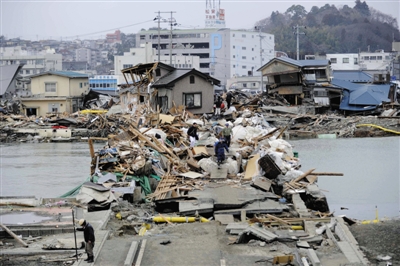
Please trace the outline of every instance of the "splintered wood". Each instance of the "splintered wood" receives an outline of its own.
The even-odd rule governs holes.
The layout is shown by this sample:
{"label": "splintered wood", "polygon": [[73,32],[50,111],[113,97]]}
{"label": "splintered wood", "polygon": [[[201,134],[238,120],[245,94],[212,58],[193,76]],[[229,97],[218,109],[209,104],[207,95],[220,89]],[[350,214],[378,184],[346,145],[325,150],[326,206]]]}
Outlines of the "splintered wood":
{"label": "splintered wood", "polygon": [[176,185],[178,181],[176,177],[176,176],[168,174],[167,174],[163,176],[162,177],[155,191],[155,192],[148,196],[157,200],[165,199],[167,196],[168,192],[175,190],[177,188]]}

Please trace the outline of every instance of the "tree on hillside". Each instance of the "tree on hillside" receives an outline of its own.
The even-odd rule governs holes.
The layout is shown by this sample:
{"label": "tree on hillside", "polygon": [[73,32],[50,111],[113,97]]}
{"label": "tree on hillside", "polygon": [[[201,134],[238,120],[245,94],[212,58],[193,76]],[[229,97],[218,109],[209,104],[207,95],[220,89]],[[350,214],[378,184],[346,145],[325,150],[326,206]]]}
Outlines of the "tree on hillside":
{"label": "tree on hillside", "polygon": [[356,4],[354,8],[354,10],[356,10],[361,14],[365,16],[370,16],[370,12],[369,7],[364,0],[364,2],[359,1],[361,0],[356,0],[355,2]]}

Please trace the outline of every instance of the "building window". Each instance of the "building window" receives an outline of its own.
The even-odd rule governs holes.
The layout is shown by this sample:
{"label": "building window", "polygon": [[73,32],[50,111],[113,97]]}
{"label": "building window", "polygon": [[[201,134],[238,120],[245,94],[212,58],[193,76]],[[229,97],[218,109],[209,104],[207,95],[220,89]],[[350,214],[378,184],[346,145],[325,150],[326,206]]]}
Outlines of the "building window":
{"label": "building window", "polygon": [[190,77],[190,84],[195,84],[195,78],[192,74]]}
{"label": "building window", "polygon": [[246,47],[242,47],[242,50],[246,50]]}
{"label": "building window", "polygon": [[55,82],[53,83],[45,83],[45,92],[56,92],[56,84]]}
{"label": "building window", "polygon": [[133,64],[123,64],[123,68],[126,69],[124,68],[129,68],[133,67]]}
{"label": "building window", "polygon": [[342,63],[349,63],[349,58],[343,58],[342,61]]}
{"label": "building window", "polygon": [[84,87],[83,86],[82,81],[80,84],[80,88]]}
{"label": "building window", "polygon": [[157,76],[161,76],[161,69],[157,68],[155,71],[156,75]]}
{"label": "building window", "polygon": [[368,61],[369,60],[370,60],[369,56],[364,56],[364,58],[363,56],[364,60]]}
{"label": "building window", "polygon": [[235,37],[235,34],[233,33],[232,37]]}
{"label": "building window", "polygon": [[376,60],[376,56],[370,56],[370,60]]}
{"label": "building window", "polygon": [[354,64],[357,65],[358,65],[358,58],[354,58]]}
{"label": "building window", "polygon": [[246,34],[242,34],[242,38],[246,38]]}
{"label": "building window", "polygon": [[382,60],[382,56],[377,56],[377,60]]}
{"label": "building window", "polygon": [[243,84],[243,88],[247,88],[247,83],[243,83],[242,86]]}
{"label": "building window", "polygon": [[252,48],[252,51],[254,51],[254,48]]}
{"label": "building window", "polygon": [[337,58],[331,58],[330,60],[332,64],[336,64],[337,62]]}
{"label": "building window", "polygon": [[188,109],[191,108],[201,108],[202,106],[202,94],[201,92],[198,92],[194,93],[183,93],[183,105],[185,105]]}
{"label": "building window", "polygon": [[233,45],[233,49],[235,49],[235,45]]}
{"label": "building window", "polygon": [[237,67],[235,66],[237,65],[233,65],[233,68]]}
{"label": "building window", "polygon": [[242,59],[246,59],[246,56],[242,56]]}
{"label": "building window", "polygon": [[235,55],[233,55],[233,58],[235,58]]}
{"label": "building window", "polygon": [[242,69],[246,69],[246,66],[244,65],[243,64]]}

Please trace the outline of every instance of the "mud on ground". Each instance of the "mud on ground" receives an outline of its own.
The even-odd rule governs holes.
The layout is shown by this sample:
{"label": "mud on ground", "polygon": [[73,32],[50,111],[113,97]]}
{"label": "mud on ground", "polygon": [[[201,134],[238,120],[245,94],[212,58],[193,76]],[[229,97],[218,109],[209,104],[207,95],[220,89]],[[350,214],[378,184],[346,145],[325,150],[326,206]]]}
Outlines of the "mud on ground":
{"label": "mud on ground", "polygon": [[386,265],[386,263],[382,261],[377,260],[378,255],[383,257],[388,256],[392,257],[391,261],[392,265],[400,265],[400,219],[386,220],[376,224],[355,224],[349,227],[350,231],[359,243],[360,248],[367,257],[370,262],[374,265]]}

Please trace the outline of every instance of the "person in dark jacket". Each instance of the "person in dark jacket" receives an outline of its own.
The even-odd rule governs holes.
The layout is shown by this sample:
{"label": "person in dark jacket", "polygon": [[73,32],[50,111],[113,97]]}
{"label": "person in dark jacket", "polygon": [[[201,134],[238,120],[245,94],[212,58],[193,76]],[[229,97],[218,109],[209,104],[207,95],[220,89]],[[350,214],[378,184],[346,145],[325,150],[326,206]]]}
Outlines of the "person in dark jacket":
{"label": "person in dark jacket", "polygon": [[224,138],[221,138],[220,140],[215,143],[215,152],[217,159],[218,169],[220,169],[220,165],[225,159],[225,149],[228,153],[229,151],[229,149],[225,142]]}
{"label": "person in dark jacket", "polygon": [[227,94],[226,98],[227,106],[228,111],[231,105],[232,98],[233,96],[231,91],[230,90]]}
{"label": "person in dark jacket", "polygon": [[94,230],[91,224],[90,224],[83,219],[80,219],[79,221],[79,225],[83,228],[77,228],[78,231],[83,231],[84,236],[84,240],[86,244],[85,247],[85,251],[87,254],[88,258],[83,261],[87,261],[89,263],[93,263],[94,261],[94,257],[93,250],[95,243],[95,239]]}
{"label": "person in dark jacket", "polygon": [[221,109],[222,99],[219,95],[217,98],[217,99],[214,104],[215,104],[215,115],[221,115]]}
{"label": "person in dark jacket", "polygon": [[195,121],[192,126],[188,128],[187,135],[189,136],[190,142],[190,146],[191,148],[195,146],[196,142],[199,138],[197,132],[197,124]]}

